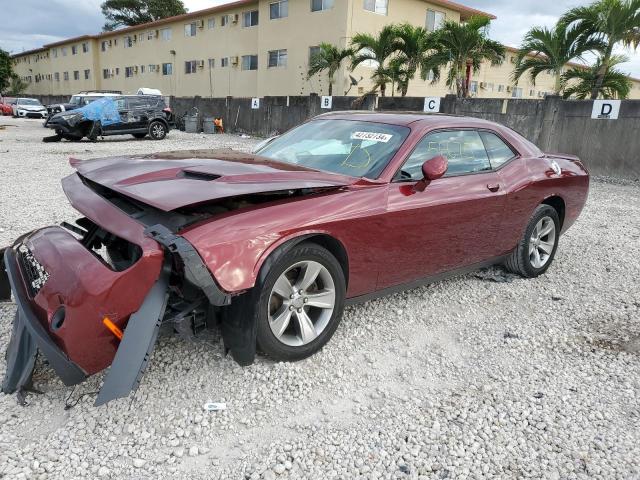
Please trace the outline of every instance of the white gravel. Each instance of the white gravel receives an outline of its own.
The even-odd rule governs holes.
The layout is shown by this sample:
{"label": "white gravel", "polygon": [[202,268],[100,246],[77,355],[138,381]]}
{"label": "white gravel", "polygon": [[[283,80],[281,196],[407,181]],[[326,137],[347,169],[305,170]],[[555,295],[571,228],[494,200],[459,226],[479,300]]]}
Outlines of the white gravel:
{"label": "white gravel", "polygon": [[[99,389],[100,374],[73,391],[71,401],[81,398],[75,408],[64,410],[65,399],[72,392],[41,364],[34,383],[46,393],[30,397],[28,407],[17,406],[15,396],[0,396],[0,478],[235,479],[467,478],[640,479],[640,188],[631,184],[594,182],[586,209],[576,225],[562,239],[554,264],[545,276],[527,281],[495,269],[403,293],[348,309],[336,335],[321,353],[296,364],[274,363],[261,358],[245,369],[221,355],[220,342],[189,344],[169,336],[161,338],[136,396],[93,408],[94,395],[79,396]],[[248,149],[256,140],[230,136],[191,135],[173,131],[165,142],[113,139],[97,142],[42,144],[40,122],[3,118],[0,124],[10,125],[0,133],[0,244],[6,244],[24,231],[75,217],[60,188],[60,178],[72,171],[66,160],[71,154],[84,158],[127,153],[227,146]],[[7,346],[15,305],[0,304],[0,351]],[[227,402],[226,411],[204,412],[206,401]],[[0,375],[5,371],[4,355],[0,355]]]}

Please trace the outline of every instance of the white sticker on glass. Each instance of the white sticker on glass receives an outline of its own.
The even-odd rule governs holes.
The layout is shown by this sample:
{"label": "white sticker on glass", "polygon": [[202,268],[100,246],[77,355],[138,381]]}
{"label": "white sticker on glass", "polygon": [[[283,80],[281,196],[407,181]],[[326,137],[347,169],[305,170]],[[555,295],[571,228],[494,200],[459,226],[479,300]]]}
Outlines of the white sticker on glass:
{"label": "white sticker on glass", "polygon": [[355,132],[351,134],[351,139],[356,140],[364,140],[378,142],[387,143],[391,139],[393,135],[389,134],[380,133],[372,132]]}

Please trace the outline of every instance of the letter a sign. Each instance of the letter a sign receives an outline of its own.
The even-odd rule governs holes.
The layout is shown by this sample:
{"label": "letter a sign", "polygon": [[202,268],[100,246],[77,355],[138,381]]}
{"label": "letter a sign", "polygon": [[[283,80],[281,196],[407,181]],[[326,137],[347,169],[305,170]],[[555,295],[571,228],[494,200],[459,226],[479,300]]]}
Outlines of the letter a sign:
{"label": "letter a sign", "polygon": [[424,112],[437,113],[441,112],[440,111],[440,97],[425,97],[424,100]]}
{"label": "letter a sign", "polygon": [[251,103],[251,108],[254,109],[259,109],[260,107],[260,99],[258,98],[252,98]]}
{"label": "letter a sign", "polygon": [[594,100],[592,112],[591,117],[593,119],[618,119],[619,112],[621,103],[621,100]]}

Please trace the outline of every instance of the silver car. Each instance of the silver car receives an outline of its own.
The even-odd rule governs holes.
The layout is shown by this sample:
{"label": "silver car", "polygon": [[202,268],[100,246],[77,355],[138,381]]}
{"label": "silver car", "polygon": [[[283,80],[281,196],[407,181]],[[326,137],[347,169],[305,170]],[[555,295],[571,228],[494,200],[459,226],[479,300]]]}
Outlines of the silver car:
{"label": "silver car", "polygon": [[47,118],[48,114],[46,107],[37,99],[29,98],[17,98],[15,102],[12,105],[13,117],[31,118]]}

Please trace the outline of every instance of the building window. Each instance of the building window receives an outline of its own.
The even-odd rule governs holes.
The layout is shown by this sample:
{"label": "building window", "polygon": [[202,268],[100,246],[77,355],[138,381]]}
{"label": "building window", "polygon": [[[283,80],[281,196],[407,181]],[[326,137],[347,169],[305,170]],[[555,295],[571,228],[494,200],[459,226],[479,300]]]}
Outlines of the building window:
{"label": "building window", "polygon": [[222,27],[227,26],[230,20],[229,15],[222,15],[221,18],[221,25]]}
{"label": "building window", "polygon": [[197,27],[195,22],[192,23],[184,25],[184,30],[186,38],[187,37],[192,37],[196,36]]}
{"label": "building window", "polygon": [[167,75],[172,75],[172,63],[163,63],[162,66],[162,74],[166,76]]}
{"label": "building window", "polygon": [[168,41],[171,40],[172,32],[171,28],[165,28],[160,30],[162,40],[164,41]]}
{"label": "building window", "polygon": [[67,49],[66,47],[63,47],[61,48],[62,56],[67,56]]}
{"label": "building window", "polygon": [[130,67],[125,67],[125,77],[128,78],[133,77],[133,70],[134,70],[132,66],[128,66]]}
{"label": "building window", "polygon": [[244,55],[246,56],[242,56],[242,70],[257,70],[258,68],[258,56],[256,55]]}
{"label": "building window", "polygon": [[124,48],[131,48],[133,45],[134,41],[132,36],[127,36],[125,37],[124,38]]}
{"label": "building window", "polygon": [[145,72],[145,65],[140,65],[140,70],[141,74],[144,74]]}
{"label": "building window", "polygon": [[145,36],[144,34],[138,34],[137,37],[138,42],[144,42]]}
{"label": "building window", "polygon": [[363,8],[368,11],[376,13],[382,15],[387,15],[388,11],[388,0],[364,0],[364,4]]}
{"label": "building window", "polygon": [[207,24],[208,29],[213,29],[215,26],[215,18],[209,18]]}
{"label": "building window", "polygon": [[520,87],[514,87],[512,90],[512,98],[522,98],[523,93],[523,89]]}
{"label": "building window", "polygon": [[108,42],[106,41],[102,41],[101,44],[101,51],[104,52],[108,49],[107,48]]}
{"label": "building window", "polygon": [[197,67],[197,62],[196,60],[192,60],[190,61],[186,61],[185,64],[185,74],[191,74],[196,73]]}
{"label": "building window", "polygon": [[69,79],[69,72],[63,72],[63,79],[64,81],[68,81]]}
{"label": "building window", "polygon": [[115,70],[115,75],[118,76],[119,76],[119,71],[120,73],[119,67],[116,67]]}
{"label": "building window", "polygon": [[243,27],[248,27],[257,26],[258,24],[258,10],[253,10],[255,11],[244,12],[243,15]]}
{"label": "building window", "polygon": [[531,89],[529,93],[529,96],[533,96],[531,97],[535,96],[535,90]]}
{"label": "building window", "polygon": [[60,80],[60,76],[59,72],[55,72],[54,75],[55,81],[59,82]]}
{"label": "building window", "polygon": [[228,67],[229,63],[229,59],[228,57],[224,57],[222,58],[221,59],[221,67]]}
{"label": "building window", "polygon": [[88,69],[84,70],[84,78],[85,80],[89,80],[90,78],[90,71],[91,70]]}
{"label": "building window", "polygon": [[426,29],[428,32],[432,32],[442,27],[445,21],[446,17],[445,13],[443,12],[431,10],[427,10],[426,25]]}
{"label": "building window", "polygon": [[83,53],[88,53],[89,51],[89,46],[88,42],[84,42],[83,44],[82,42],[82,47]]}
{"label": "building window", "polygon": [[477,94],[478,92],[478,82],[476,81],[472,81],[471,83],[470,81],[469,92],[473,94]]}
{"label": "building window", "polygon": [[151,73],[153,73],[157,71],[156,69],[156,65],[154,64],[149,64],[148,67],[148,71]]}
{"label": "building window", "polygon": [[282,1],[275,2],[270,4],[270,20],[277,19],[288,17],[288,0],[280,0]]}
{"label": "building window", "polygon": [[147,32],[147,40],[151,40],[155,38],[155,31],[151,31]]}
{"label": "building window", "polygon": [[80,75],[79,71],[74,71],[73,74],[74,80],[76,80],[76,81],[80,79]]}
{"label": "building window", "polygon": [[309,64],[315,56],[320,54],[321,50],[322,49],[318,46],[313,46],[309,47]]}
{"label": "building window", "polygon": [[210,58],[209,60],[208,58],[208,63],[209,69],[213,69],[215,66],[215,60],[214,58]]}
{"label": "building window", "polygon": [[58,52],[57,48],[54,48],[52,51],[53,57],[56,58],[58,57]]}
{"label": "building window", "polygon": [[268,51],[268,68],[279,67],[287,67],[287,49],[280,49],[282,50]]}
{"label": "building window", "polygon": [[500,85],[502,84],[498,85],[498,92],[504,92],[504,85]]}
{"label": "building window", "polygon": [[334,0],[311,0],[311,11],[313,12],[325,10],[332,9],[334,5]]}
{"label": "building window", "polygon": [[74,44],[71,48],[72,55],[76,55],[78,52],[77,46],[75,45]]}

